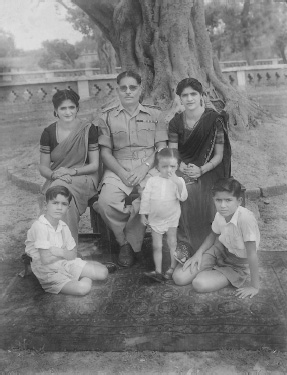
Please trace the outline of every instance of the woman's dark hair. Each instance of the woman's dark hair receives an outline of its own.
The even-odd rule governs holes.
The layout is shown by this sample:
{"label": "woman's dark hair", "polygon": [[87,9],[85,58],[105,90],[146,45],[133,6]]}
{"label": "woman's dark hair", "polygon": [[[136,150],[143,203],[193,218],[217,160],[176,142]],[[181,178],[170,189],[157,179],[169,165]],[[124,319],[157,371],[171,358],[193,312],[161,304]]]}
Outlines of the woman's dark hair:
{"label": "woman's dark hair", "polygon": [[[52,100],[55,109],[56,109],[66,100],[70,100],[75,104],[78,109],[79,107],[79,103],[80,97],[76,92],[71,89],[66,89],[62,90],[57,90],[57,92],[53,95]],[[54,112],[54,116],[57,117],[57,115],[55,111]]]}
{"label": "woman's dark hair", "polygon": [[212,195],[214,196],[216,192],[226,192],[230,193],[235,197],[238,199],[241,195],[241,185],[238,181],[233,178],[222,178],[217,181],[212,188]]}
{"label": "woman's dark hair", "polygon": [[117,77],[116,82],[117,80],[117,84],[120,84],[120,82],[123,78],[128,77],[134,78],[138,84],[139,85],[141,85],[141,76],[138,74],[132,71],[124,71],[126,72],[121,72]]}
{"label": "woman's dark hair", "polygon": [[62,195],[67,198],[69,203],[71,202],[72,196],[71,191],[70,193],[69,189],[64,186],[57,185],[49,188],[47,190],[45,194],[45,198],[47,203],[53,199],[55,199],[59,194]]}
{"label": "woman's dark hair", "polygon": [[157,152],[156,151],[155,160],[155,167],[159,164],[159,160],[165,158],[175,158],[179,164],[180,160],[180,156],[178,150],[174,148],[164,148]]}
{"label": "woman's dark hair", "polygon": [[184,79],[178,83],[176,90],[176,94],[180,96],[182,95],[183,90],[189,87],[196,91],[200,94],[202,95],[203,93],[203,89],[202,85],[197,79],[193,78],[186,78]]}

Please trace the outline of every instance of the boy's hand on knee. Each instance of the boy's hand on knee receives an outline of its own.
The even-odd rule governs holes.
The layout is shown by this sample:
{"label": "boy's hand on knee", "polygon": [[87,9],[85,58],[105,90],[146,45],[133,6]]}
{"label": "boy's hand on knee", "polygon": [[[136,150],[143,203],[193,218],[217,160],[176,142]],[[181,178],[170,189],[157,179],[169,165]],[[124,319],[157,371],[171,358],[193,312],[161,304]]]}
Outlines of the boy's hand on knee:
{"label": "boy's hand on knee", "polygon": [[235,296],[237,296],[242,299],[249,296],[251,298],[257,294],[258,294],[259,291],[260,290],[252,286],[250,286],[248,287],[238,288],[235,294]]}
{"label": "boy's hand on knee", "polygon": [[202,259],[202,254],[200,253],[195,253],[193,257],[192,257],[186,261],[183,267],[183,271],[185,271],[189,266],[190,268],[190,272],[192,273],[196,270],[197,272],[200,268]]}

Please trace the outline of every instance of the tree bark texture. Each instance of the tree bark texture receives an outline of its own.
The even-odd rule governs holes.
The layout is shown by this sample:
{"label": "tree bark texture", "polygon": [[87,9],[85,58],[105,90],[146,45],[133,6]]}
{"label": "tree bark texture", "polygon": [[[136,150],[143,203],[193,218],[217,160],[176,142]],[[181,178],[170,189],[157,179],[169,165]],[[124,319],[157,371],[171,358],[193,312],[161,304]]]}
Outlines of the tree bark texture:
{"label": "tree bark texture", "polygon": [[258,111],[258,107],[244,95],[235,89],[223,78],[216,55],[213,56],[211,43],[205,25],[203,0],[71,0],[90,16],[110,41],[119,56],[122,68],[126,70],[130,69],[139,72],[142,76],[145,100],[149,100],[165,109],[176,107],[175,100],[175,89],[178,82],[184,78],[189,77],[197,78],[203,85],[209,99],[225,107],[230,116],[230,126],[247,127],[254,119],[254,115]]}

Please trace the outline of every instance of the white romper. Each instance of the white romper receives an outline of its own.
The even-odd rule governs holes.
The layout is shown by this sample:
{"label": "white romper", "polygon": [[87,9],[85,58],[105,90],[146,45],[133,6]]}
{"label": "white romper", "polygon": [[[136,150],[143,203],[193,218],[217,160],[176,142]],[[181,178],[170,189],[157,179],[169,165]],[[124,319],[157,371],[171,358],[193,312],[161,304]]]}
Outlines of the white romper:
{"label": "white romper", "polygon": [[140,214],[144,214],[148,215],[149,225],[156,232],[162,234],[167,232],[168,228],[177,227],[181,213],[180,202],[178,201],[185,201],[188,195],[185,183],[183,178],[179,177],[182,182],[183,186],[181,194],[179,194],[178,187],[172,180],[164,178],[160,176],[149,177],[141,198]]}

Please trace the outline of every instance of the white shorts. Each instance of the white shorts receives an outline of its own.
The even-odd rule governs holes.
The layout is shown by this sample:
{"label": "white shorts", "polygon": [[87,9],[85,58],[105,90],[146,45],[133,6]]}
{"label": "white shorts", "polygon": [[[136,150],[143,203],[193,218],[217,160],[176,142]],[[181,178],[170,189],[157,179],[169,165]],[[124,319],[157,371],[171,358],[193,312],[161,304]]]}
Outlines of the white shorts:
{"label": "white shorts", "polygon": [[79,258],[72,260],[62,260],[50,265],[37,267],[33,267],[33,262],[31,263],[31,267],[33,272],[38,279],[43,289],[47,292],[55,294],[58,294],[67,283],[71,281],[78,281],[83,270],[87,262]]}

